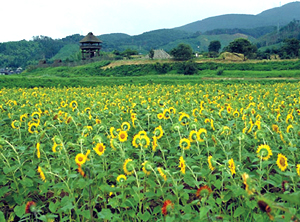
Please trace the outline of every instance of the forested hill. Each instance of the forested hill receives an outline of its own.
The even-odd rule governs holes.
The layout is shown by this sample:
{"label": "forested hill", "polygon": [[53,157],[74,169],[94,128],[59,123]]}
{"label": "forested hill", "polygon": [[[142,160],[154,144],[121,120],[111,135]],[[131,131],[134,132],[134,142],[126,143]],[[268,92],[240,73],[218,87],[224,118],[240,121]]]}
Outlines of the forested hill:
{"label": "forested hill", "polygon": [[[180,43],[189,44],[196,52],[207,51],[210,41],[218,40],[221,44],[221,49],[237,38],[246,38],[259,46],[267,46],[281,42],[286,38],[296,38],[300,40],[299,22],[300,18],[300,2],[294,2],[281,7],[268,10],[263,12],[258,15],[226,15],[213,17],[178,28],[170,29],[162,29],[146,32],[140,35],[131,36],[123,33],[104,34],[97,37],[103,41],[103,46],[102,51],[107,52],[111,52],[115,50],[122,51],[129,49],[135,50],[143,54],[147,54],[150,49],[162,49],[169,51]],[[25,68],[29,65],[36,64],[41,60],[46,60],[52,62],[57,59],[64,60],[80,60],[79,42],[84,36],[78,34],[74,34],[61,39],[55,39],[45,36],[37,36],[29,41],[24,40],[13,42],[0,43],[0,69],[7,67],[15,68],[20,67]],[[240,24],[247,24],[246,28]],[[202,26],[206,28],[198,29]],[[199,27],[194,29],[191,27]]]}
{"label": "forested hill", "polygon": [[274,8],[264,11],[261,13],[256,15],[234,14],[230,14],[211,17],[198,21],[176,28],[176,29],[194,33],[195,32],[205,32],[211,30],[217,29],[221,29],[248,28],[246,29],[252,28],[270,26],[284,26],[293,20],[300,20],[300,2],[298,1],[296,2],[289,3],[280,7]]}

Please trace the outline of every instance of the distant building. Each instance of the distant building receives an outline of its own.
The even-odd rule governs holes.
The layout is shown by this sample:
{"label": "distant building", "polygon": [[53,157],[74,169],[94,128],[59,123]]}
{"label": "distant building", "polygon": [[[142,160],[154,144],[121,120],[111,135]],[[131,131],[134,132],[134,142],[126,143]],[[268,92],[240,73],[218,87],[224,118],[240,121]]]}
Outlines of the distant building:
{"label": "distant building", "polygon": [[82,60],[83,60],[95,57],[100,55],[99,53],[102,47],[101,43],[103,42],[97,38],[98,37],[94,36],[92,32],[89,32],[88,35],[83,38],[80,42],[80,47],[82,55]]}

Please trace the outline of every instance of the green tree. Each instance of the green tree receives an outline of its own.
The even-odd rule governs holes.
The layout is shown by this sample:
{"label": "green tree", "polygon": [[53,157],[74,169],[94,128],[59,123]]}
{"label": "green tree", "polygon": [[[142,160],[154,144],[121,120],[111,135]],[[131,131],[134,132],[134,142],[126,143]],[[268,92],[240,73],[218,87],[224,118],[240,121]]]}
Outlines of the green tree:
{"label": "green tree", "polygon": [[280,48],[279,53],[279,55],[282,59],[295,58],[299,56],[300,45],[300,41],[294,38],[292,39],[288,39],[284,40],[284,45]]}
{"label": "green tree", "polygon": [[192,58],[193,56],[193,52],[191,46],[186,44],[180,43],[177,47],[172,49],[170,53],[174,58],[176,60],[188,60]]}
{"label": "green tree", "polygon": [[154,55],[154,50],[152,48],[149,52],[149,58],[152,59],[153,59]]}
{"label": "green tree", "polygon": [[244,60],[245,60],[247,56],[247,58],[251,58],[255,57],[255,53],[257,52],[257,48],[254,44],[253,46],[250,41],[246,39],[242,38],[238,38],[240,39],[236,39],[232,42],[226,47],[226,51],[234,53],[240,53],[244,55]]}
{"label": "green tree", "polygon": [[221,49],[221,45],[220,41],[216,40],[212,41],[211,41],[208,47],[208,51],[210,52],[214,52],[219,53],[220,47]]}

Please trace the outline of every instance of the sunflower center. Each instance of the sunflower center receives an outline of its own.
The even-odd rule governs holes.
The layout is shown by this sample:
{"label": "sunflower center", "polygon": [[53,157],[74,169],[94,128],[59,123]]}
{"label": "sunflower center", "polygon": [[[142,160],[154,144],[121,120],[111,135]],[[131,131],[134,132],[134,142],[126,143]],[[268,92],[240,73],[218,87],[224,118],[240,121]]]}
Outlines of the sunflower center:
{"label": "sunflower center", "polygon": [[103,152],[103,146],[101,144],[98,148],[99,153],[100,152]]}
{"label": "sunflower center", "polygon": [[121,139],[125,139],[125,137],[126,137],[124,133],[123,132],[120,136]]}
{"label": "sunflower center", "polygon": [[284,158],[280,158],[280,162],[279,160],[281,166],[283,166],[284,168],[285,164],[286,166]]}
{"label": "sunflower center", "polygon": [[80,163],[81,162],[83,161],[83,157],[79,157],[78,159]]}

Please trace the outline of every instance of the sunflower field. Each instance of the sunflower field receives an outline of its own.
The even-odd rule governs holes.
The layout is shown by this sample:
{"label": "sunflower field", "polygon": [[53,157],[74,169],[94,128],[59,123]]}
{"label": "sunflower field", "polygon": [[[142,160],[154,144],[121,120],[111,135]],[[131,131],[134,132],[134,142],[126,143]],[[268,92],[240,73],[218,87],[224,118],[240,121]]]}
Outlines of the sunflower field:
{"label": "sunflower field", "polygon": [[1,165],[0,178],[0,221],[182,221],[300,221],[300,92],[299,83],[277,83],[271,84],[247,83],[227,84],[205,83],[201,84],[163,85],[158,84],[109,86],[68,88],[1,88],[0,93],[0,161]]}

